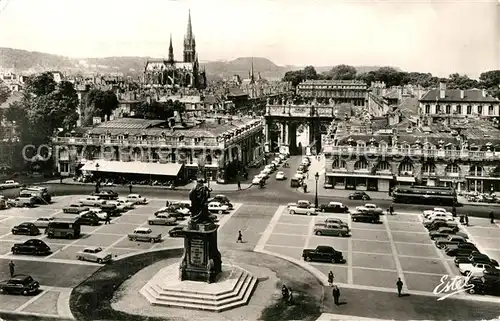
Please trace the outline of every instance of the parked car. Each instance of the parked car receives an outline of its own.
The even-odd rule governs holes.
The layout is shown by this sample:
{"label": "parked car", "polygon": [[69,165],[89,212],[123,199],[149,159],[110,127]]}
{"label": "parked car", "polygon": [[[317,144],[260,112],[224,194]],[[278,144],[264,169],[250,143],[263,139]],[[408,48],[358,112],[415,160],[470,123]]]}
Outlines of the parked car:
{"label": "parked car", "polygon": [[151,225],[175,225],[177,220],[176,217],[173,217],[166,213],[160,213],[162,214],[157,214],[148,218],[148,224]]}
{"label": "parked car", "polygon": [[228,205],[224,205],[218,202],[214,201],[215,202],[210,202],[208,205],[208,211],[210,212],[214,212],[220,214],[226,213],[229,211],[229,207]]}
{"label": "parked car", "polygon": [[25,196],[21,197],[19,197],[12,199],[10,199],[6,202],[12,207],[33,207],[36,203],[36,198],[32,196]]}
{"label": "parked car", "polygon": [[323,212],[336,213],[347,213],[349,212],[349,208],[341,203],[339,202],[330,202],[327,204],[320,204],[319,207],[319,211]]}
{"label": "parked car", "polygon": [[20,234],[34,236],[34,235],[38,235],[40,234],[40,230],[36,227],[34,223],[30,222],[24,222],[14,227],[13,227],[11,231],[14,235]]}
{"label": "parked car", "polygon": [[349,194],[349,199],[354,200],[371,200],[370,196],[365,192],[359,191],[354,192]]}
{"label": "parked car", "polygon": [[6,180],[5,182],[1,183],[0,184],[0,190],[5,189],[17,188],[20,187],[20,183],[16,182],[13,180]]}
{"label": "parked car", "polygon": [[479,252],[471,252],[470,254],[466,255],[456,256],[454,260],[455,266],[459,267],[459,264],[466,263],[478,262],[489,263],[497,268],[500,264],[495,260],[492,259],[486,255]]}
{"label": "parked car", "polygon": [[344,263],[345,261],[343,257],[342,252],[336,251],[333,247],[329,246],[318,245],[315,249],[304,249],[302,255],[303,259],[306,261],[319,261],[335,263]]}
{"label": "parked car", "polygon": [[326,218],[323,223],[328,224],[337,224],[348,227],[349,225],[345,222],[338,218]]}
{"label": "parked car", "polygon": [[18,294],[27,295],[35,293],[39,291],[39,282],[35,281],[32,277],[28,275],[19,274],[12,276],[9,280],[5,280],[0,283],[0,293],[4,294]]}
{"label": "parked car", "polygon": [[127,199],[127,198],[120,197],[116,200],[115,201],[117,202],[124,205],[126,209],[133,209],[135,207],[135,203]]}
{"label": "parked car", "polygon": [[138,227],[140,228],[136,228],[133,232],[128,235],[129,240],[134,241],[145,241],[153,243],[156,242],[160,242],[162,238],[161,233],[154,233],[150,228],[142,227]]}
{"label": "parked car", "polygon": [[96,226],[100,225],[100,220],[101,220],[97,214],[95,212],[87,211],[88,212],[80,213],[77,222],[81,225],[85,225]]}
{"label": "parked car", "polygon": [[463,275],[479,276],[483,276],[483,271],[488,268],[493,268],[495,267],[491,264],[482,262],[473,262],[469,263],[463,263],[459,264],[458,268],[460,273]]}
{"label": "parked car", "polygon": [[51,253],[51,249],[50,248],[46,243],[41,240],[37,239],[32,239],[28,240],[23,243],[17,243],[12,246],[11,250],[13,254],[20,254],[41,255],[47,255]]}
{"label": "parked car", "polygon": [[435,213],[441,213],[445,214],[448,212],[443,208],[435,208],[431,210],[424,210],[423,213],[423,217],[426,218]]}
{"label": "parked car", "polygon": [[265,181],[265,175],[259,174],[255,176],[254,177],[252,180],[252,185],[260,185],[262,181]]}
{"label": "parked car", "polygon": [[377,213],[361,212],[357,212],[359,213],[353,213],[351,214],[351,218],[353,222],[359,222],[376,223],[380,222],[380,215]]}
{"label": "parked car", "polygon": [[437,222],[443,222],[448,223],[447,225],[451,227],[457,226],[458,229],[458,224],[455,220],[447,218],[441,217],[436,217],[431,220],[427,220],[423,222],[424,227],[428,228],[430,226]]}
{"label": "parked car", "polygon": [[466,242],[466,239],[464,237],[455,235],[449,235],[447,238],[443,239],[439,239],[435,241],[435,244],[437,248],[441,249],[447,246],[447,245],[454,244],[462,243]]}
{"label": "parked car", "polygon": [[341,236],[345,237],[349,235],[350,234],[350,230],[348,226],[343,225],[335,223],[317,223],[314,227],[313,233],[319,236],[323,235],[332,236]]}
{"label": "parked car", "polygon": [[284,172],[280,171],[276,173],[276,180],[286,180],[287,177],[286,176]]}
{"label": "parked car", "polygon": [[39,217],[41,218],[37,218],[33,223],[36,227],[41,228],[47,228],[50,222],[51,222],[55,219],[51,217]]}
{"label": "parked car", "polygon": [[468,285],[475,285],[466,291],[470,294],[498,295],[500,295],[500,277],[489,277],[485,275],[481,277],[473,277],[468,280]]}
{"label": "parked car", "polygon": [[116,204],[112,204],[108,203],[111,201],[107,201],[107,203],[99,206],[99,209],[103,212],[107,213],[110,216],[119,216],[121,211],[118,208]]}
{"label": "parked car", "polygon": [[106,200],[101,199],[97,196],[88,196],[86,197],[79,200],[79,201],[82,205],[87,206],[91,206],[98,207],[101,205],[106,204]]}
{"label": "parked car", "polygon": [[101,199],[108,200],[114,200],[118,198],[118,193],[115,192],[111,190],[102,190],[97,193],[92,193],[92,196],[96,196]]}
{"label": "parked car", "polygon": [[89,210],[89,207],[88,207],[82,203],[78,203],[74,204],[70,204],[69,206],[63,208],[63,212],[66,213],[75,214],[79,214],[83,212],[85,212]]}
{"label": "parked car", "polygon": [[446,214],[442,213],[436,213],[431,215],[423,221],[424,226],[427,226],[431,224],[435,221],[437,220],[450,221],[454,221],[454,217],[451,215]]}
{"label": "parked car", "polygon": [[379,207],[378,207],[374,204],[373,204],[368,203],[363,206],[360,206],[356,207],[356,211],[364,213],[371,213],[382,214],[383,212],[383,210]]}
{"label": "parked car", "polygon": [[464,238],[468,238],[468,236],[466,233],[460,232],[455,231],[453,228],[445,227],[441,227],[437,229],[437,230],[429,232],[429,237],[433,240],[440,238],[446,238],[450,235],[455,235],[460,236]]}
{"label": "parked car", "polygon": [[184,230],[184,226],[176,226],[171,229],[170,229],[168,233],[170,237],[181,237],[182,235],[182,231]]}
{"label": "parked car", "polygon": [[94,217],[94,214],[98,219],[100,221],[104,221],[108,219],[108,217],[112,217],[107,213],[98,208],[91,208],[89,211],[83,212],[79,214],[78,215],[79,218],[86,216],[90,218],[90,217]]}
{"label": "parked car", "polygon": [[458,223],[454,221],[447,221],[439,220],[435,220],[434,222],[427,226],[424,226],[430,231],[438,230],[441,227],[445,227],[453,229],[456,232],[460,231],[459,230]]}
{"label": "parked car", "polygon": [[477,247],[473,244],[468,242],[464,242],[464,243],[453,244],[449,245],[445,248],[445,253],[449,256],[464,255],[468,253],[471,253],[475,251],[478,251]]}
{"label": "parked car", "polygon": [[95,262],[100,264],[110,262],[112,259],[112,254],[103,250],[101,247],[88,247],[81,251],[77,252],[76,256],[78,260],[90,261]]}
{"label": "parked car", "polygon": [[135,204],[147,204],[147,198],[143,197],[139,194],[130,194],[125,198],[129,201],[134,203]]}
{"label": "parked car", "polygon": [[173,217],[177,219],[181,219],[184,218],[185,215],[180,212],[176,211],[174,207],[170,206],[165,206],[167,207],[163,207],[156,211],[154,213],[155,216],[163,214]]}
{"label": "parked car", "polygon": [[127,206],[125,203],[113,200],[109,201],[107,201],[107,204],[106,204],[101,207],[103,210],[107,207],[111,206],[115,206],[114,212],[124,212],[127,210]]}
{"label": "parked car", "polygon": [[296,205],[293,205],[288,208],[290,214],[295,215],[293,214],[312,215],[317,215],[316,209],[314,207],[309,201],[301,200],[299,200]]}

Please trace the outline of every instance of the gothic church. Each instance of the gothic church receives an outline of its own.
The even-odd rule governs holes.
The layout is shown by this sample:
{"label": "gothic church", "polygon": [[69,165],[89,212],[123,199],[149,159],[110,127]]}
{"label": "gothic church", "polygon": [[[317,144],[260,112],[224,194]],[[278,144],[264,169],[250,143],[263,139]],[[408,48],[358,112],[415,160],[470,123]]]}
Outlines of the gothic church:
{"label": "gothic church", "polygon": [[170,39],[169,51],[167,60],[147,60],[144,71],[144,84],[153,87],[185,88],[202,89],[206,88],[206,75],[205,70],[200,70],[194,35],[192,29],[191,16],[189,11],[187,30],[184,41],[183,61],[175,61],[172,42],[172,35]]}

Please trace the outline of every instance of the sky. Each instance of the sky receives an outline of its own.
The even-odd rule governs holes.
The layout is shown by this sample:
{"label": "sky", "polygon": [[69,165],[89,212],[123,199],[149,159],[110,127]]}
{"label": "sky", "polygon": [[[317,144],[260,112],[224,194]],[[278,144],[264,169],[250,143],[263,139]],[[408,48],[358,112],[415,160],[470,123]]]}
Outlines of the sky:
{"label": "sky", "polygon": [[407,71],[430,72],[439,76],[447,76],[454,71],[474,77],[487,70],[500,69],[500,0],[417,0],[411,1],[369,0],[142,0],[0,0],[0,46],[58,54],[77,58],[115,56],[134,56],[167,57],[170,33],[172,34],[175,56],[181,58],[189,10],[191,10],[192,22],[200,61],[229,60],[239,57],[265,57],[280,65],[301,65],[327,66],[340,64],[372,66],[395,66]]}

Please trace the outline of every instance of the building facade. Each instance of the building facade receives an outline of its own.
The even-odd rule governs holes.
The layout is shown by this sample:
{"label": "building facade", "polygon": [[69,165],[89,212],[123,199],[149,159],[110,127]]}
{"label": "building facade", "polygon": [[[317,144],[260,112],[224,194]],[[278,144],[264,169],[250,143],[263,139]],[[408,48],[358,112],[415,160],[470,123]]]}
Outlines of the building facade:
{"label": "building facade", "polygon": [[184,40],[183,61],[178,61],[174,59],[174,53],[171,35],[170,40],[168,59],[164,60],[148,60],[145,65],[143,83],[147,86],[157,87],[166,86],[174,88],[178,87],[183,88],[193,88],[202,89],[206,88],[207,83],[205,71],[200,68],[198,57],[196,50],[196,41],[192,30],[191,17],[189,12],[187,31]]}
{"label": "building facade", "polygon": [[320,102],[332,102],[336,104],[347,103],[357,106],[365,106],[367,103],[368,86],[363,81],[347,80],[307,80],[298,84],[296,90],[298,95],[305,99],[315,99]]}
{"label": "building facade", "polygon": [[[262,120],[253,118],[213,119],[182,126],[183,121],[176,118],[168,121],[125,118],[105,122],[87,130],[83,136],[68,135],[53,138],[55,159],[58,172],[63,176],[75,175],[81,170],[93,171],[96,163],[100,164],[100,172],[106,171],[105,167],[115,172],[120,172],[120,168],[124,168],[123,173],[142,173],[147,170],[151,176],[166,176],[179,180],[195,178],[202,167],[207,178],[223,183],[233,179],[248,164],[263,154],[262,141]],[[148,170],[146,164],[151,164]]]}

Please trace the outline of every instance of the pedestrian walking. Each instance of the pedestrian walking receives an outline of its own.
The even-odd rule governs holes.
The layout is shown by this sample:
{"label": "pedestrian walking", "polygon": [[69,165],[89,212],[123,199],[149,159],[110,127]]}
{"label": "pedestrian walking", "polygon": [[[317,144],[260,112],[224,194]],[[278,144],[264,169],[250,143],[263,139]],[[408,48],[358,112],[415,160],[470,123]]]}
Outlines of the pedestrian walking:
{"label": "pedestrian walking", "polygon": [[105,222],[105,226],[107,224],[110,224],[110,215],[109,212],[106,216]]}
{"label": "pedestrian walking", "polygon": [[129,193],[132,193],[132,187],[133,187],[131,182],[130,184],[129,182]]}
{"label": "pedestrian walking", "polygon": [[457,216],[457,213],[455,205],[453,205],[452,210],[452,216],[455,217]]}
{"label": "pedestrian walking", "polygon": [[303,185],[303,189],[304,193],[307,193],[307,185],[305,182]]}
{"label": "pedestrian walking", "polygon": [[334,302],[338,307],[339,303],[340,291],[338,287],[335,285],[334,287],[333,285],[333,289],[332,293],[334,298]]}
{"label": "pedestrian walking", "polygon": [[10,276],[13,277],[15,272],[15,265],[13,261],[11,260],[9,263],[9,268]]}
{"label": "pedestrian walking", "polygon": [[495,224],[495,217],[493,212],[492,210],[489,214],[489,216],[491,224]]}
{"label": "pedestrian walking", "polygon": [[294,304],[293,293],[291,288],[288,288],[288,303],[289,305],[293,305]]}
{"label": "pedestrian walking", "polygon": [[238,179],[237,184],[238,190],[241,190],[241,183]]}
{"label": "pedestrian walking", "polygon": [[166,207],[169,207],[170,205],[170,203],[167,199],[166,203]]}
{"label": "pedestrian walking", "polygon": [[465,225],[468,226],[469,222],[468,214],[466,213],[464,218],[465,220]]}
{"label": "pedestrian walking", "polygon": [[400,278],[398,278],[398,281],[396,283],[398,292],[398,296],[401,297],[402,295],[403,282],[402,282]]}
{"label": "pedestrian walking", "polygon": [[328,275],[328,282],[331,287],[333,285],[334,275],[332,271],[330,271]]}
{"label": "pedestrian walking", "polygon": [[283,285],[282,288],[282,297],[284,300],[288,300],[289,295],[289,291],[287,287],[285,286],[287,285]]}
{"label": "pedestrian walking", "polygon": [[241,231],[242,230],[238,231],[238,237],[236,242],[239,243],[243,243],[242,239],[242,235]]}
{"label": "pedestrian walking", "polygon": [[394,207],[392,203],[389,208],[390,215],[393,215],[394,213]]}

